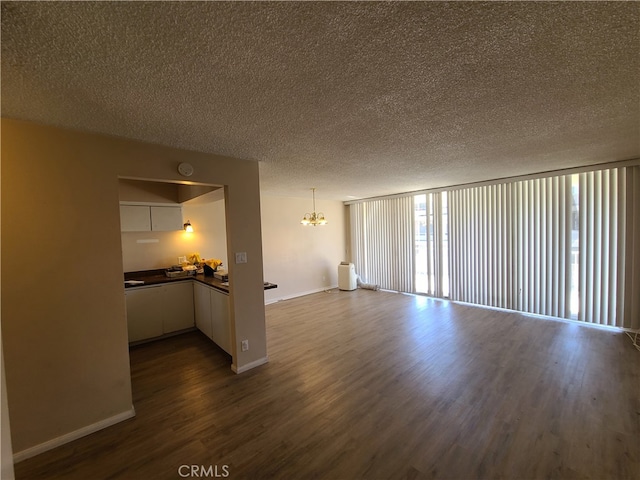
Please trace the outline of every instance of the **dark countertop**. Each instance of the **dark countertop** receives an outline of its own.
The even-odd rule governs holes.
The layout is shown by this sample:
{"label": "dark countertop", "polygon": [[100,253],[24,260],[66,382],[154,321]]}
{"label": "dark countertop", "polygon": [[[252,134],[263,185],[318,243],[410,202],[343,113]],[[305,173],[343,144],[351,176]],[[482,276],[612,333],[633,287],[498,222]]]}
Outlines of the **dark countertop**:
{"label": "dark countertop", "polygon": [[[182,277],[175,277],[171,278],[166,276],[163,269],[151,270],[132,272],[125,272],[124,276],[124,280],[134,280],[143,281],[145,284],[135,285],[125,285],[125,288],[131,288],[185,281],[194,280],[225,293],[229,294],[229,287],[227,282],[224,282],[214,277],[204,276],[204,274],[190,275]],[[265,290],[277,288],[276,284],[265,282],[264,287]],[[227,286],[222,284],[227,283]]]}

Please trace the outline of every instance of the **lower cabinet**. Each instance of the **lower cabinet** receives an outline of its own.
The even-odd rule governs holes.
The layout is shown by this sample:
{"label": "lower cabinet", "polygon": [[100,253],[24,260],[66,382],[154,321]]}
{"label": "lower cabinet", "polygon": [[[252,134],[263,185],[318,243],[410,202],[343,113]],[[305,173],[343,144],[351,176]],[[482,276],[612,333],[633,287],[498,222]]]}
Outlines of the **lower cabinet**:
{"label": "lower cabinet", "polygon": [[213,338],[212,332],[211,311],[210,288],[200,283],[194,283],[193,287],[194,289],[194,304],[195,324],[198,329],[211,339]]}
{"label": "lower cabinet", "polygon": [[194,327],[193,281],[182,281],[176,283],[163,285],[163,299],[162,301],[164,309],[163,317],[163,333],[169,333]]}
{"label": "lower cabinet", "polygon": [[211,289],[211,306],[212,330],[212,339],[217,344],[227,353],[231,355],[231,338],[229,314],[229,296],[226,294],[214,289]]}
{"label": "lower cabinet", "polygon": [[194,283],[194,310],[196,327],[199,329],[226,352],[231,354],[231,337],[229,317],[229,298],[227,294],[199,283]]}
{"label": "lower cabinet", "polygon": [[129,342],[141,341],[177,331],[189,328],[194,326],[194,302],[193,283],[188,281],[169,284],[125,290]]}
{"label": "lower cabinet", "polygon": [[162,295],[162,286],[139,289],[129,289],[125,290],[128,332],[129,336],[129,342],[134,342],[163,335],[162,311],[163,311],[161,303]]}

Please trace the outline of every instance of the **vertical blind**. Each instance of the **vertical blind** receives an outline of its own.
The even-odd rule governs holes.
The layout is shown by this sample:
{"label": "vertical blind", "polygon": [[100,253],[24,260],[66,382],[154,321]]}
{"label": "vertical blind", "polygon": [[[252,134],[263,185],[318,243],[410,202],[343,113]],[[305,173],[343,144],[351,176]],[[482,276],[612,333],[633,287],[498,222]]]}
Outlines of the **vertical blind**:
{"label": "vertical blind", "polygon": [[621,276],[623,285],[619,285],[618,289],[622,295],[619,310],[624,320],[618,322],[620,326],[637,330],[640,329],[640,166],[625,168],[625,175],[622,213],[625,219],[624,233],[625,237],[624,246],[625,251],[623,260],[624,272]]}
{"label": "vertical blind", "polygon": [[574,318],[585,322],[627,328],[639,328],[640,279],[639,188],[640,167],[635,166],[559,176],[457,190],[449,193],[449,230],[451,299],[564,318]]}
{"label": "vertical blind", "polygon": [[449,193],[449,226],[451,299],[546,315],[569,318],[572,247],[570,221],[572,213],[571,176],[558,176],[550,178],[537,179],[458,190]]}
{"label": "vertical blind", "polygon": [[414,292],[413,208],[413,197],[399,197],[369,201],[350,205],[351,231],[351,244],[352,260],[360,277],[368,283],[378,284],[381,288],[407,292]]}
{"label": "vertical blind", "polygon": [[[441,194],[426,193],[426,213],[433,218],[426,242],[429,253],[418,257],[427,264],[418,269],[427,273],[427,292],[440,297],[448,287],[450,299],[630,329],[640,329],[640,165],[618,168],[451,190],[447,191],[447,209],[443,211]],[[351,205],[351,232],[353,260],[363,277],[388,289],[414,292],[416,267],[413,196],[361,202]],[[448,259],[448,275],[444,274],[443,257]]]}
{"label": "vertical blind", "polygon": [[640,327],[640,166],[630,167],[585,173],[580,175],[580,298],[579,320],[587,322],[636,329]]}

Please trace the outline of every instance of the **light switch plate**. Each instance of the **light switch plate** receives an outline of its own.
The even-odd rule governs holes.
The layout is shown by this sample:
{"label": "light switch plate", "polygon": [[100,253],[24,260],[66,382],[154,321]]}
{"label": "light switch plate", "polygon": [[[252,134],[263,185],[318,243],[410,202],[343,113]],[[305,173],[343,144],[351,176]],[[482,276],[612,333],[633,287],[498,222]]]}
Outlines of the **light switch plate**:
{"label": "light switch plate", "polygon": [[247,256],[246,252],[236,252],[235,255],[235,262],[236,264],[240,264],[247,263]]}

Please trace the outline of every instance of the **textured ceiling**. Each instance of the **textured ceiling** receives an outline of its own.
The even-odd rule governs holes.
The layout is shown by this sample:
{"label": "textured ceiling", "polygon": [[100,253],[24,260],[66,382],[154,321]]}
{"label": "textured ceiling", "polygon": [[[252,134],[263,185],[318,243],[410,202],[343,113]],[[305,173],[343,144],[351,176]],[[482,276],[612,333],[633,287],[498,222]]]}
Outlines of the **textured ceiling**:
{"label": "textured ceiling", "polygon": [[261,161],[261,188],[267,193],[294,196],[309,195],[309,187],[318,187],[317,198],[368,197],[582,165],[640,157],[640,3],[440,2],[260,2],[2,2],[2,116],[144,140],[156,143]]}

